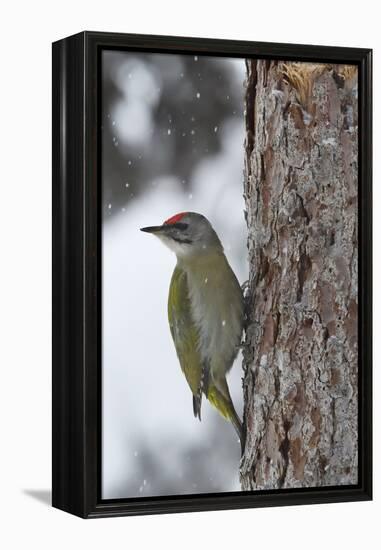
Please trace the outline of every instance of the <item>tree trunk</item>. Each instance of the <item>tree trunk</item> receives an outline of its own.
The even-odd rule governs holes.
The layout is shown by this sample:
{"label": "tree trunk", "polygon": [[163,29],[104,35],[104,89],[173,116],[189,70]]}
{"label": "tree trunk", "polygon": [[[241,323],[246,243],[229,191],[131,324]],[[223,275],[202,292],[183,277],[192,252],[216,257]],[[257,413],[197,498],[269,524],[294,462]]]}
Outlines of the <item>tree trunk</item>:
{"label": "tree trunk", "polygon": [[357,370],[357,73],[356,67],[252,60],[247,62],[245,199],[247,215],[250,276],[247,302],[248,320],[244,358],[244,422],[247,434],[245,449],[241,464],[241,483],[244,490],[357,484],[358,387]]}

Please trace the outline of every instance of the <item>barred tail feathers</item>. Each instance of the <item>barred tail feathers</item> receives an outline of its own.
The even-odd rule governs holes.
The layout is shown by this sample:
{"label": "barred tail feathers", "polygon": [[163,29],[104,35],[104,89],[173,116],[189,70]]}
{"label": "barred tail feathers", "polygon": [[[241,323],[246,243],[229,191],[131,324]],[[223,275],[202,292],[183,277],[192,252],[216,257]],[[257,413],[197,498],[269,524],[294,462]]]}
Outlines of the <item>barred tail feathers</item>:
{"label": "barred tail feathers", "polygon": [[232,422],[233,425],[242,444],[243,440],[243,436],[242,423],[238,415],[235,410],[229,391],[227,383],[225,378],[218,380],[218,383],[214,380],[210,382],[207,394],[207,397],[210,402],[219,412],[224,418]]}

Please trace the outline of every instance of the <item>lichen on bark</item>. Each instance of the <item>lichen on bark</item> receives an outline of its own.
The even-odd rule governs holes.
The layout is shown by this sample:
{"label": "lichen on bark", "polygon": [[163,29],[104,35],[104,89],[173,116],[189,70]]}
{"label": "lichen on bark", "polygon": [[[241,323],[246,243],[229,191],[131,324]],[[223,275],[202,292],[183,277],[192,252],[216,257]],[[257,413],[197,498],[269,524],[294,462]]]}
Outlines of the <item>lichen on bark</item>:
{"label": "lichen on bark", "polygon": [[244,354],[244,422],[246,430],[246,442],[240,470],[242,488],[246,490],[357,484],[357,444],[358,400],[357,356],[357,179],[358,168],[357,117],[357,69],[349,66],[251,60],[247,62],[245,195],[250,271],[246,344]]}

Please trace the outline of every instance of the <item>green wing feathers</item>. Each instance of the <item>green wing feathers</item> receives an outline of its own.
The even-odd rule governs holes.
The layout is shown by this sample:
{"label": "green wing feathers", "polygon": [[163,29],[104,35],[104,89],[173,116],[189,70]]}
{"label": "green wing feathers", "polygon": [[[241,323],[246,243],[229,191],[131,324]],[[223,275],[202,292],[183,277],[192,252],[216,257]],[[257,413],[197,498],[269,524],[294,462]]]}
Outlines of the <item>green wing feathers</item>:
{"label": "green wing feathers", "polygon": [[177,267],[176,267],[172,276],[169,292],[168,305],[168,316],[171,333],[182,370],[194,396],[198,395],[200,384],[202,369],[202,363],[200,354],[198,350],[198,331],[191,317],[191,310],[187,282],[186,273]]}
{"label": "green wing feathers", "polygon": [[[202,390],[201,380],[204,374],[203,369],[208,368],[203,363],[198,347],[199,337],[197,328],[192,318],[186,273],[178,267],[176,267],[171,279],[168,302],[168,316],[171,333],[182,370],[193,395],[194,414],[200,418]],[[238,434],[241,435],[241,423],[233,405],[225,377],[214,381],[210,376],[207,386],[203,390],[211,404],[219,411],[221,415],[232,422]]]}

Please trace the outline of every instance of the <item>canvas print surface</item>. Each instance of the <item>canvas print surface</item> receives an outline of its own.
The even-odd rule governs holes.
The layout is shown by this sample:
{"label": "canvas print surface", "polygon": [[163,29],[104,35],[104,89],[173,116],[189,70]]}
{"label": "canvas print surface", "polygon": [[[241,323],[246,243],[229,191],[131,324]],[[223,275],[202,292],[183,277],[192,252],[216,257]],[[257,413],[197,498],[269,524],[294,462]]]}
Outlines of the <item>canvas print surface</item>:
{"label": "canvas print surface", "polygon": [[107,499],[357,484],[358,465],[357,276],[357,185],[358,157],[357,70],[355,66],[203,56],[103,50],[101,67],[102,83],[101,127],[102,167],[102,498]]}

